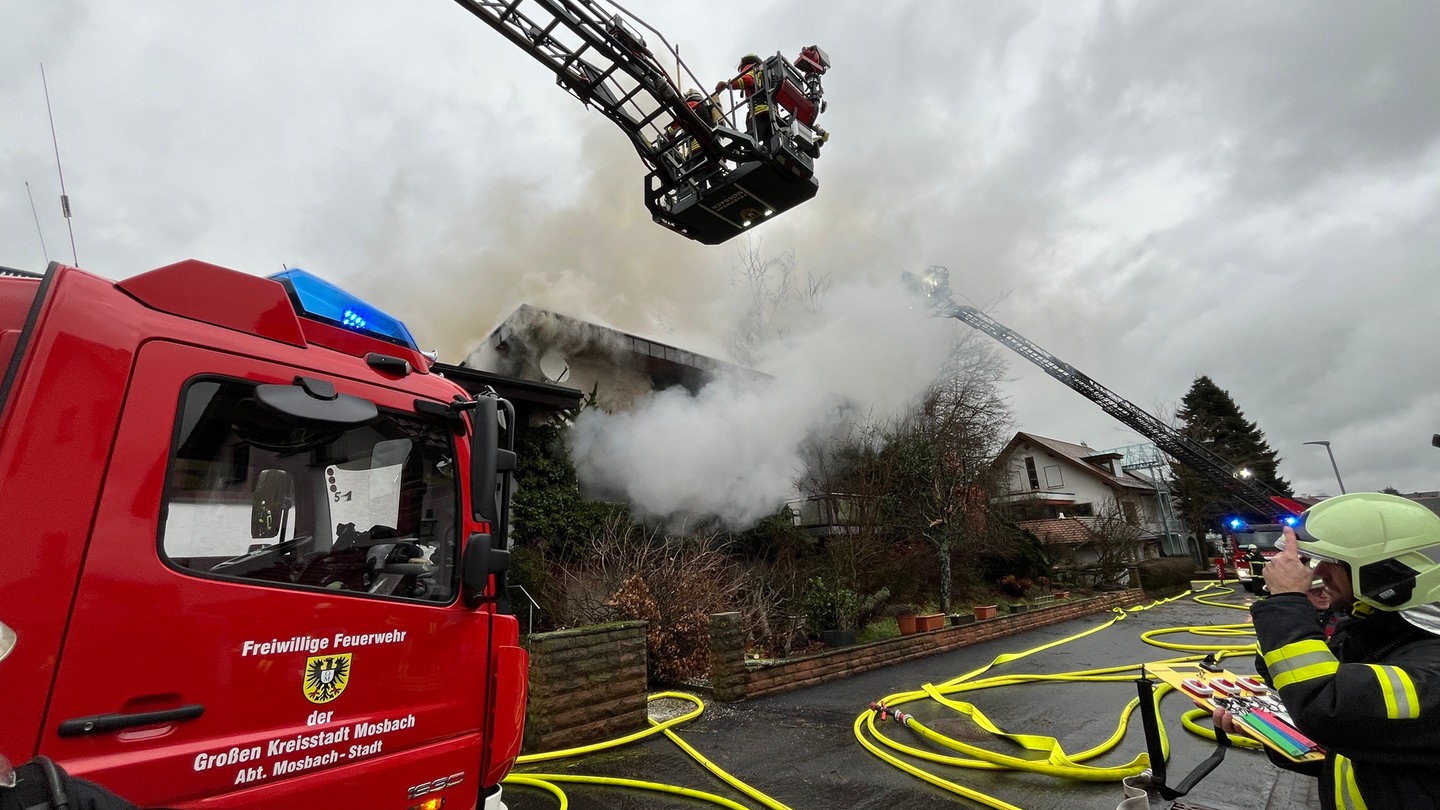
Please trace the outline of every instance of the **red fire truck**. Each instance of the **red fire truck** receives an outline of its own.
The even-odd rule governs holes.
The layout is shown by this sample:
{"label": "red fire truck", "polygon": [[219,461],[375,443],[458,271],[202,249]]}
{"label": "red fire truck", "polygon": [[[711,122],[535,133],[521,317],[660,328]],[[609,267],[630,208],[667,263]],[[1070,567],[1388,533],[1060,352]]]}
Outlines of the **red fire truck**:
{"label": "red fire truck", "polygon": [[499,784],[518,755],[523,728],[527,662],[515,619],[500,604],[508,562],[504,518],[514,455],[508,446],[514,411],[498,397],[474,396],[434,373],[403,324],[300,269],[265,278],[186,260],[116,283],[58,263],[42,274],[0,272],[0,511],[7,519],[5,562],[0,572],[0,693],[5,696],[0,753],[17,763],[42,755],[138,804],[177,807],[502,808]]}
{"label": "red fire truck", "polygon": [[[1240,518],[1230,518],[1225,527],[1226,552],[1230,555],[1238,581],[1248,592],[1258,595],[1263,593],[1264,579],[1263,570],[1265,563],[1281,551],[1277,545],[1283,536],[1284,523],[1251,524]],[[1294,516],[1288,516],[1284,521],[1292,526],[1296,522]]]}

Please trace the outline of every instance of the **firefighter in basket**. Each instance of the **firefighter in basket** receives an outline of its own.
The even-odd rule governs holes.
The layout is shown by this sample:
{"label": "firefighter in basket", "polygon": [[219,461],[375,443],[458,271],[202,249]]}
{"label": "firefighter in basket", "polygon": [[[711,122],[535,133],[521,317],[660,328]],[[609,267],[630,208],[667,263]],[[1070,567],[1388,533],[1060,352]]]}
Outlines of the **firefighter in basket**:
{"label": "firefighter in basket", "polygon": [[742,56],[737,67],[737,76],[731,80],[718,82],[714,92],[719,93],[727,89],[738,89],[749,104],[749,112],[747,118],[747,128],[762,149],[768,151],[770,138],[773,133],[769,102],[764,92],[764,79],[762,69],[762,62],[758,55],[752,53]]}

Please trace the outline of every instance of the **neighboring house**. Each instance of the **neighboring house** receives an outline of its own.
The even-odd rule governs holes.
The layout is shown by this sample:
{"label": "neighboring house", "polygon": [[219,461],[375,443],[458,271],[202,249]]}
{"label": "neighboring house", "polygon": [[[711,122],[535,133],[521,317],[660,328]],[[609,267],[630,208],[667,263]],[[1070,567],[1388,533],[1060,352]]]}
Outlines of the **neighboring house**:
{"label": "neighboring house", "polygon": [[1008,469],[1009,490],[993,502],[1010,504],[1019,518],[1018,524],[1036,535],[1079,568],[1093,565],[1115,550],[1105,548],[1106,535],[1121,536],[1129,546],[1125,553],[1132,562],[1158,556],[1189,556],[1201,562],[1201,550],[1187,538],[1188,532],[1172,511],[1164,464],[1152,445],[1098,451],[1088,447],[1019,431],[999,454],[997,463]]}
{"label": "neighboring house", "polygon": [[1440,491],[1423,491],[1403,494],[1402,497],[1415,501],[1425,506],[1433,512],[1440,514]]}

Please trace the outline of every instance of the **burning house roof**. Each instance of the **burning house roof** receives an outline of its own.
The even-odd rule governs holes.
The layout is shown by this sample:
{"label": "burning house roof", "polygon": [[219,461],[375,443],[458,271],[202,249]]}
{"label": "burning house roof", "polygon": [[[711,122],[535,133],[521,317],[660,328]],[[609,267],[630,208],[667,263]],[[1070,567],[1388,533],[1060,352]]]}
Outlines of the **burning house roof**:
{"label": "burning house roof", "polygon": [[467,358],[462,366],[483,369],[517,378],[565,384],[586,391],[596,389],[598,399],[608,407],[624,409],[651,391],[680,385],[693,394],[720,374],[756,374],[749,369],[687,350],[597,324],[524,304],[511,313]]}

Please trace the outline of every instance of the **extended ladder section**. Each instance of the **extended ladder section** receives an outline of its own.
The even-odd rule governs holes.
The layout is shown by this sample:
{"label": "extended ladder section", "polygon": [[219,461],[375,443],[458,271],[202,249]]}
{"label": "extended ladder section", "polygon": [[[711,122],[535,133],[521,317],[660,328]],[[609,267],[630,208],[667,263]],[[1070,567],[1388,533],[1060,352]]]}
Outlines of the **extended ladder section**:
{"label": "extended ladder section", "polygon": [[777,56],[765,60],[766,80],[762,92],[772,103],[778,136],[770,143],[758,143],[753,134],[737,128],[735,112],[723,110],[720,97],[711,97],[706,105],[691,108],[676,85],[682,71],[694,87],[706,87],[669,51],[662,53],[667,63],[674,59],[677,77],[672,79],[638,29],[650,31],[662,45],[665,38],[643,21],[598,0],[454,0],[554,72],[558,84],[583,103],[599,110],[625,133],[650,172],[645,181],[645,202],[656,222],[707,245],[725,241],[761,221],[814,196],[813,161],[821,141],[815,136],[814,117],[822,107],[819,76],[828,68],[828,58],[812,45],[793,66]]}
{"label": "extended ladder section", "polygon": [[1246,476],[1233,464],[1107,388],[1023,336],[972,306],[956,304],[950,297],[948,268],[932,266],[919,275],[903,274],[907,283],[928,300],[933,314],[957,319],[990,336],[1042,369],[1051,376],[1097,404],[1106,412],[1150,440],[1162,451],[1210,483],[1225,491],[1259,514],[1271,516],[1302,512],[1305,507],[1258,480]]}
{"label": "extended ladder section", "polygon": [[1097,404],[1106,412],[1153,442],[1159,449],[1190,469],[1209,483],[1223,489],[1251,508],[1264,515],[1276,515],[1281,504],[1273,499],[1286,497],[1257,480],[1243,477],[1238,468],[1212,451],[1116,394],[1090,377],[994,319],[972,306],[951,304],[949,310],[938,313],[960,320],[992,337],[1045,371],[1051,376]]}
{"label": "extended ladder section", "polygon": [[643,161],[655,169],[656,144],[669,121],[692,119],[705,148],[718,151],[718,146],[693,111],[688,108],[670,77],[649,50],[641,36],[618,14],[608,14],[592,0],[458,0],[455,1],[550,69],[557,76],[557,83],[585,104],[596,107],[627,133]]}

